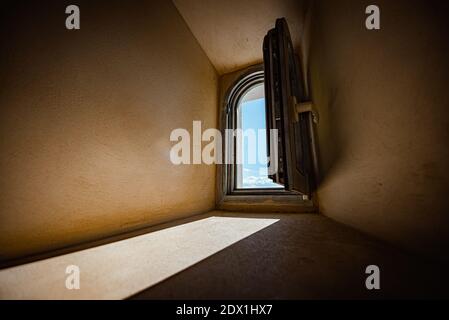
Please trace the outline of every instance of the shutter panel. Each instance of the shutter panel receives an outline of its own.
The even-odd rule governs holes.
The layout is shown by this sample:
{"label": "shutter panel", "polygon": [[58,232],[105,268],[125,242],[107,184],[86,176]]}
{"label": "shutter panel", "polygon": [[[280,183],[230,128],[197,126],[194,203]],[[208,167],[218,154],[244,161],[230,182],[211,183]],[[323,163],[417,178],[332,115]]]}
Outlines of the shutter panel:
{"label": "shutter panel", "polygon": [[306,195],[310,194],[310,162],[309,127],[308,114],[297,114],[295,104],[300,101],[301,93],[301,83],[296,59],[286,20],[277,18],[275,28],[270,30],[264,39],[263,48],[265,84],[265,94],[267,121],[267,129],[278,129],[278,141],[270,141],[270,130],[267,130],[267,150],[271,166],[277,160],[277,172],[269,172],[269,178],[275,182],[284,185],[286,190],[299,192]]}

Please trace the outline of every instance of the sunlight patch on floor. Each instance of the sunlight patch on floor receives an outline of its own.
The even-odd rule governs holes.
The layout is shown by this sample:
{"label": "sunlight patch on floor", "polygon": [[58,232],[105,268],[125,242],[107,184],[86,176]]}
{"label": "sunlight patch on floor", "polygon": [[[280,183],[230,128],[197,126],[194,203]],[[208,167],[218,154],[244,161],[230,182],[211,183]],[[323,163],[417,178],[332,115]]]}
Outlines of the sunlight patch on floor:
{"label": "sunlight patch on floor", "polygon": [[[15,267],[0,270],[0,299],[121,299],[126,298],[163,280],[187,268],[237,242],[275,223],[279,219],[240,218],[234,217],[218,217],[214,216],[120,241]],[[80,289],[74,289],[70,290],[66,288],[66,268],[70,265],[78,266],[80,270]]]}

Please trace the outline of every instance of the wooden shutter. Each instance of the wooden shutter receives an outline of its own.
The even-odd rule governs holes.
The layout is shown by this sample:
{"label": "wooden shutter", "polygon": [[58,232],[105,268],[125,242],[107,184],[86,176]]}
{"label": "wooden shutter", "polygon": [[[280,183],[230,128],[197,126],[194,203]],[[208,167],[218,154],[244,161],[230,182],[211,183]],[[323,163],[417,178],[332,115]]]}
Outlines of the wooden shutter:
{"label": "wooden shutter", "polygon": [[295,104],[300,102],[301,94],[301,79],[299,75],[297,60],[295,55],[286,20],[282,18],[276,20],[275,28],[270,30],[264,38],[263,48],[267,129],[278,129],[278,142],[270,141],[270,130],[267,130],[267,150],[271,165],[277,159],[278,167],[277,172],[269,175],[274,182],[285,186],[286,190],[299,192],[306,195],[310,194],[310,168],[309,123],[307,114],[297,114]]}

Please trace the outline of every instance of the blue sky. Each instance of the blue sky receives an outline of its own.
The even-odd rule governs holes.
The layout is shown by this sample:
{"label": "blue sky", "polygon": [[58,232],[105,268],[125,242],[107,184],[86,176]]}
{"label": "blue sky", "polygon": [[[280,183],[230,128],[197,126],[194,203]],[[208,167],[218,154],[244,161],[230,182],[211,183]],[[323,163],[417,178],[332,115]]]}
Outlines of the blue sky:
{"label": "blue sky", "polygon": [[[268,177],[266,164],[258,163],[260,162],[257,157],[257,152],[260,152],[265,155],[267,154],[266,149],[266,135],[264,131],[263,134],[257,134],[259,129],[266,130],[265,107],[265,102],[264,97],[260,99],[252,100],[242,103],[240,107],[241,108],[242,122],[242,130],[253,129],[255,130],[257,137],[257,143],[248,145],[248,140],[246,137],[243,146],[243,151],[244,159],[242,167],[243,173],[243,188],[276,188],[281,186],[272,182]],[[256,158],[257,159],[256,164],[249,164],[248,157],[249,152],[255,152]],[[258,148],[262,148],[259,151]]]}

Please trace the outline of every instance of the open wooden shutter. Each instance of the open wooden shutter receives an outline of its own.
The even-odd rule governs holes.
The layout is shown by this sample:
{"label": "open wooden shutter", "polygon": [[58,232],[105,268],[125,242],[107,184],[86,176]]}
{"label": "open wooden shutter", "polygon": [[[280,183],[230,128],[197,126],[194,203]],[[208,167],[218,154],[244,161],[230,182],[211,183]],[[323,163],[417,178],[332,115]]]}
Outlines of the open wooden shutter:
{"label": "open wooden shutter", "polygon": [[[277,160],[277,172],[269,172],[269,176],[274,182],[285,186],[286,190],[299,192],[306,195],[310,194],[310,168],[309,123],[307,114],[297,114],[295,105],[301,99],[301,85],[296,58],[293,48],[286,20],[282,18],[276,20],[275,28],[270,30],[264,39],[263,48],[265,84],[265,94],[267,121],[267,150],[271,166]],[[278,141],[270,141],[270,129],[278,129]]]}

